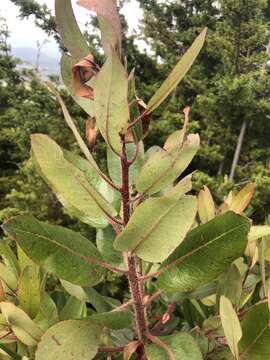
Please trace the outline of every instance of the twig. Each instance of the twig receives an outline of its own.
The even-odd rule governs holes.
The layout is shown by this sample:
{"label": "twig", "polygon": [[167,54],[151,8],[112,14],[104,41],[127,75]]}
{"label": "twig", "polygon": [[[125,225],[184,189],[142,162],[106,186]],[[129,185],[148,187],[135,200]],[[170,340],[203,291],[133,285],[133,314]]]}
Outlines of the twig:
{"label": "twig", "polygon": [[1,340],[12,334],[12,330],[9,330],[8,332],[1,336],[0,335],[0,340]]}
{"label": "twig", "polygon": [[147,109],[143,111],[135,120],[128,124],[130,125],[128,127],[127,130],[131,129],[134,125],[136,125],[140,120],[144,119],[143,118],[147,113]]}
{"label": "twig", "polygon": [[130,161],[128,161],[128,166],[131,166],[135,161],[138,155],[139,149],[139,143],[137,143],[136,146],[136,148],[132,157]]}
{"label": "twig", "polygon": [[132,305],[133,305],[133,301],[131,298],[130,300],[123,304],[113,309],[112,312],[119,311],[120,311]]}
{"label": "twig", "polygon": [[157,331],[161,329],[164,324],[168,321],[169,321],[171,315],[174,310],[175,306],[175,303],[173,302],[167,306],[167,310],[166,311],[162,316],[158,322],[152,327],[151,331]]}
{"label": "twig", "polygon": [[163,291],[164,290],[159,290],[150,297],[148,299],[144,305],[146,307],[148,306],[155,300],[160,296]]}

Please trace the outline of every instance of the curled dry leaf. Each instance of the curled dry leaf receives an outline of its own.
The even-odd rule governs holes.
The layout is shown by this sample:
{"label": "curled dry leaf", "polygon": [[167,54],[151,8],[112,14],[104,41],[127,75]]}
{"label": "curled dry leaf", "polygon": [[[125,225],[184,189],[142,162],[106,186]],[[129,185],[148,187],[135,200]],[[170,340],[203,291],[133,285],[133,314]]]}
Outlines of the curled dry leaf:
{"label": "curled dry leaf", "polygon": [[88,118],[90,119],[86,120],[85,127],[85,135],[86,141],[88,145],[91,149],[95,146],[96,142],[96,140],[99,134],[99,130],[97,126],[95,118]]}
{"label": "curled dry leaf", "polygon": [[77,4],[91,11],[96,12],[97,16],[108,22],[111,27],[113,32],[112,37],[112,46],[116,49],[121,49],[121,28],[120,21],[117,9],[117,4],[115,0],[77,0]]}
{"label": "curled dry leaf", "polygon": [[93,99],[93,88],[86,84],[91,78],[95,76],[98,70],[98,66],[94,63],[94,59],[92,54],[88,55],[82,59],[72,67],[72,82],[74,93],[76,96],[91,99]]}

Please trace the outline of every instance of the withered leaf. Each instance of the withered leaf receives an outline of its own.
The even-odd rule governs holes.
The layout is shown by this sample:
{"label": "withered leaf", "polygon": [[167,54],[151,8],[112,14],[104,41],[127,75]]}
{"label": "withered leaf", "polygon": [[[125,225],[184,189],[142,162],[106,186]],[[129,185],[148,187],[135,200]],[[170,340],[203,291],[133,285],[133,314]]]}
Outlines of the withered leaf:
{"label": "withered leaf", "polygon": [[[117,4],[115,0],[77,0],[77,4],[91,11],[96,12],[98,17],[101,18],[111,26],[113,32],[112,37],[113,44],[111,44],[114,48],[120,50],[121,46],[121,28],[120,21],[117,9]],[[103,23],[103,27],[107,24]],[[108,40],[108,36],[106,35],[106,36]],[[105,33],[108,30],[106,29]]]}
{"label": "withered leaf", "polygon": [[99,133],[99,130],[97,126],[95,118],[88,118],[90,119],[86,120],[85,127],[85,135],[86,141],[89,147],[92,148],[95,146],[97,137]]}
{"label": "withered leaf", "polygon": [[94,59],[92,54],[91,53],[82,59],[72,67],[72,82],[74,93],[76,96],[91,99],[93,99],[93,88],[86,84],[93,76],[95,76],[98,71],[98,66],[94,63]]}

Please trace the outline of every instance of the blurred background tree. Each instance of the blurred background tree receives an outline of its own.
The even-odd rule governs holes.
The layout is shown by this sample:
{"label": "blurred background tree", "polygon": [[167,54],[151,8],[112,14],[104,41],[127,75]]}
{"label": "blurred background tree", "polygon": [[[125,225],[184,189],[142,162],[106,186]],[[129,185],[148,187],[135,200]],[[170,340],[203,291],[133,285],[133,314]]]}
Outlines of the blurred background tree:
{"label": "blurred background tree", "polygon": [[[270,152],[268,144],[270,125],[268,46],[270,39],[269,29],[270,3],[264,0],[188,0],[176,1],[138,0],[144,15],[137,35],[127,35],[127,24],[123,16],[124,42],[129,65],[134,66],[138,81],[138,90],[140,97],[147,101],[154,90],[188,47],[202,28],[208,26],[208,40],[199,58],[180,86],[160,109],[153,114],[150,133],[147,139],[147,146],[156,143],[161,145],[168,134],[182,125],[182,109],[188,104],[191,108],[189,129],[199,131],[202,141],[201,149],[192,166],[200,170],[195,175],[195,190],[200,189],[203,184],[208,184],[218,201],[231,189],[242,187],[247,181],[256,181],[257,191],[249,210],[253,215],[255,222],[264,221],[270,212],[270,185],[269,168]],[[29,134],[36,131],[47,133],[66,147],[75,148],[72,137],[64,127],[59,107],[35,75],[26,76],[17,70],[15,61],[7,52],[2,50],[0,71],[6,85],[0,88],[1,109],[0,116],[1,136],[0,140],[1,172],[1,217],[22,211],[33,212],[39,217],[61,222],[71,221],[62,214],[57,202],[38,176],[33,174],[28,160]],[[62,49],[54,20],[48,7],[39,4],[34,0],[11,0],[18,6],[22,18],[33,15],[37,25],[50,35],[54,36]],[[64,93],[71,112],[80,125],[83,133],[83,123],[86,117]],[[85,34],[90,43],[98,44],[98,37],[96,32],[92,30],[96,19],[88,19],[92,29]],[[136,38],[144,39],[150,51],[142,51],[136,44]],[[102,55],[96,52],[97,60],[102,62]],[[39,205],[40,196],[44,197],[42,205]],[[98,150],[102,150],[102,144],[98,142]],[[121,7],[126,1],[121,1]]]}

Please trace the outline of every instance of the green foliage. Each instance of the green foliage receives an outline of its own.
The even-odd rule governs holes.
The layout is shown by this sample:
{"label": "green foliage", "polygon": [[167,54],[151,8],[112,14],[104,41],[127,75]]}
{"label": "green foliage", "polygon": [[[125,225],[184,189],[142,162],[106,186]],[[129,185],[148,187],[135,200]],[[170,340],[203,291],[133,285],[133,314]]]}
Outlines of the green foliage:
{"label": "green foliage", "polygon": [[[218,277],[228,266],[242,254],[245,249],[247,242],[246,240],[250,225],[246,218],[240,217],[231,212],[228,212],[223,215],[218,216],[207,223],[197,227],[189,232],[186,238],[162,266],[165,270],[158,278],[159,287],[171,291],[189,291]],[[166,271],[166,269],[169,264],[175,265]]]}
{"label": "green foliage", "polygon": [[[72,152],[74,140],[63,141],[64,130],[35,122],[35,128],[25,116],[18,122],[22,127],[12,137],[7,126],[1,141],[12,138],[14,146],[21,146],[22,153],[0,154],[5,160],[13,157],[21,165],[25,160],[25,149],[30,147],[24,136],[33,131],[43,131],[31,135],[31,153],[32,163],[63,206],[69,226],[52,225],[44,221],[51,217],[37,213],[39,220],[30,214],[16,216],[4,222],[2,227],[7,236],[0,243],[0,356],[16,359],[103,359],[112,353],[115,359],[157,359],[256,359],[269,356],[269,282],[267,263],[270,257],[269,226],[251,225],[248,207],[256,186],[250,182],[237,193],[232,191],[216,204],[207,186],[198,195],[185,195],[192,190],[192,174],[183,176],[199,149],[200,139],[197,133],[188,134],[188,127],[195,132],[205,125],[204,111],[199,112],[202,125],[196,127],[195,121],[188,124],[189,108],[184,109],[185,120],[182,129],[174,131],[166,140],[163,147],[153,146],[144,153],[143,138],[148,134],[149,116],[176,88],[196,59],[204,42],[207,30],[203,30],[150,100],[147,106],[137,95],[134,71],[128,78],[128,69],[120,41],[120,23],[115,0],[79,0],[80,5],[97,13],[105,58],[99,58],[101,66],[97,65],[76,23],[69,0],[65,9],[62,1],[56,1],[56,22],[63,42],[72,56],[65,54],[62,60],[63,78],[72,97],[90,115],[104,140],[107,156],[107,174],[102,163],[94,158],[92,145],[91,152],[72,116],[81,114],[79,109],[72,115],[55,86],[48,83],[49,92],[36,80],[37,94],[29,90],[28,96],[42,98],[45,105],[55,107],[55,97],[60,103],[66,123],[84,158]],[[221,2],[220,6],[224,16],[216,25],[208,19],[213,29],[224,32],[224,52],[219,59],[212,58],[217,69],[222,58],[224,68],[232,70],[231,59],[235,49],[230,48],[229,35],[244,44],[236,58],[234,76],[223,77],[225,87],[230,85],[232,98],[240,92],[237,110],[228,107],[220,110],[220,119],[225,120],[223,112],[228,111],[228,115],[244,115],[246,104],[244,98],[251,98],[253,93],[248,70],[263,58],[254,54],[250,42],[251,54],[246,54],[245,41],[251,37],[251,15],[257,19],[263,42],[265,26],[259,21],[264,2],[244,8],[240,1]],[[2,115],[7,122],[12,114],[18,119],[21,111],[32,110],[24,104],[21,108],[14,94],[18,90],[23,100],[26,86],[12,64],[14,79],[6,74],[6,86],[0,87],[7,102],[13,103]],[[206,13],[217,14],[214,4],[194,1],[194,8],[200,11],[196,26],[201,27]],[[121,281],[129,285],[117,299],[106,293],[107,283]],[[248,23],[244,33],[230,35],[227,28],[238,20]],[[150,1],[153,6],[153,15],[159,15],[160,8],[172,15],[177,9],[172,4],[160,5]],[[86,225],[86,236],[70,228],[76,221]],[[210,155],[221,161],[219,136]],[[182,81],[184,95],[189,93],[200,110],[200,101]],[[256,111],[254,102],[250,102],[250,118],[242,118],[249,126]],[[157,49],[165,60],[166,53],[161,43]],[[29,5],[34,6],[36,12],[47,13],[31,1]],[[182,11],[193,10],[181,5],[179,17],[183,17]],[[163,68],[169,67],[174,55],[171,51],[171,57]],[[228,134],[233,134],[234,124],[232,119]],[[196,36],[185,33],[188,42]],[[4,54],[1,60],[10,61],[9,55]],[[213,94],[213,108],[219,109]],[[174,35],[167,32],[169,44]],[[210,34],[209,48],[215,36]],[[7,166],[7,178],[13,169]],[[168,118],[173,109],[168,105]],[[153,113],[152,123],[158,119]],[[198,89],[206,89],[207,83]],[[40,105],[40,114],[45,114]],[[132,91],[129,87],[132,78]]]}
{"label": "green foliage", "polygon": [[78,233],[66,228],[39,222],[34,218],[26,215],[16,217],[5,223],[3,227],[8,234],[13,237],[23,250],[33,261],[47,270],[63,279],[79,285],[90,286],[94,285],[99,282],[102,278],[103,271],[96,266],[101,256],[92,243]]}
{"label": "green foliage", "polygon": [[[126,227],[117,237],[114,243],[114,247],[120,251],[133,251],[140,258],[148,262],[160,262],[167,258],[170,254],[183,240],[188,231],[191,227],[194,221],[197,209],[196,199],[191,196],[184,196],[178,200],[174,198],[165,197],[148,199],[137,207],[131,217]],[[147,217],[147,224],[144,222]],[[166,236],[166,243],[163,242]],[[155,252],[152,249],[156,247]]]}

